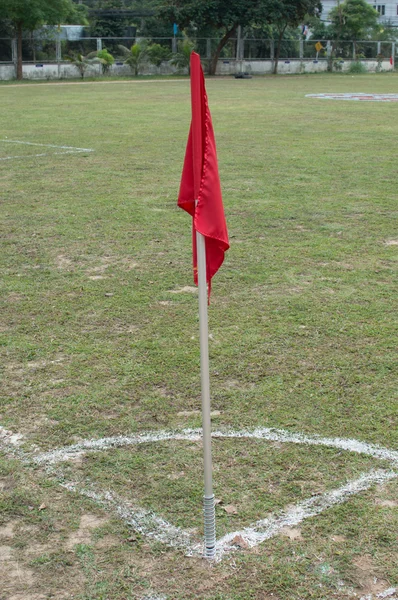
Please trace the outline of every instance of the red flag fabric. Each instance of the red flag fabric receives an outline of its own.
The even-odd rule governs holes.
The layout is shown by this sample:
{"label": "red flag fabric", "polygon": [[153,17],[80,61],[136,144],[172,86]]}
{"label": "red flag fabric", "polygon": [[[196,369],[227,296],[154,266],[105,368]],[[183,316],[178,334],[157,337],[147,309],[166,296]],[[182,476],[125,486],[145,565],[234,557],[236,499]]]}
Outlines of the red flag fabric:
{"label": "red flag fabric", "polygon": [[390,65],[393,65],[393,57],[391,54],[390,59]]}
{"label": "red flag fabric", "polygon": [[196,239],[196,230],[205,237],[206,259],[206,280],[208,284],[210,295],[211,280],[223,262],[225,252],[229,247],[228,235],[223,206],[214,134],[205,86],[204,77],[199,55],[192,53],[191,58],[191,90],[197,90],[197,94],[192,91],[192,120],[186,150],[178,199],[178,206],[188,212],[193,217],[193,250],[194,282],[198,285]]}

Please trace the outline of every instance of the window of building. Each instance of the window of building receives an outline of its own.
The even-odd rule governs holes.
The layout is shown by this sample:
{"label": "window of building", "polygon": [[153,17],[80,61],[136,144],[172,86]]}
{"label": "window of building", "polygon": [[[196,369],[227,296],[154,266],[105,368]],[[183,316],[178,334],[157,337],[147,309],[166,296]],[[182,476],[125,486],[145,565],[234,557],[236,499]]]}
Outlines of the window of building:
{"label": "window of building", "polygon": [[[384,16],[385,14],[385,5],[374,5],[374,9],[378,12],[380,16]],[[398,13],[398,5],[397,7],[397,15]]]}

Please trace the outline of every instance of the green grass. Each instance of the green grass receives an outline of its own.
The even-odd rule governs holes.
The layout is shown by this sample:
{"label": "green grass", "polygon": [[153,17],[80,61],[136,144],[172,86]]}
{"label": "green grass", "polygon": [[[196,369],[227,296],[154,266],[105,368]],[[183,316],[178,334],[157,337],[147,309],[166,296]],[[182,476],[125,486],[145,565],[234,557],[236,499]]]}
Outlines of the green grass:
{"label": "green grass", "polygon": [[[197,298],[192,294],[171,292],[192,284],[189,218],[175,206],[190,117],[189,81],[82,85],[0,87],[2,139],[92,148],[95,152],[32,157],[44,148],[0,143],[0,158],[17,154],[21,159],[0,161],[2,249],[0,336],[2,363],[0,425],[25,434],[27,442],[49,449],[81,439],[156,429],[201,426],[198,414],[200,397]],[[397,418],[397,227],[396,156],[398,149],[396,103],[340,102],[304,98],[307,92],[396,92],[397,77],[383,74],[208,80],[207,87],[218,147],[219,163],[231,248],[214,282],[209,314],[212,409],[220,411],[216,426],[271,426],[325,436],[350,437],[398,449]],[[41,592],[70,590],[86,599],[141,598],[149,588],[174,598],[243,599],[283,600],[349,598],[349,588],[366,593],[355,557],[371,556],[373,576],[397,586],[396,509],[374,504],[375,497],[394,498],[396,482],[368,492],[301,525],[302,541],[280,537],[213,569],[145,540],[129,543],[127,529],[113,520],[110,528],[121,544],[106,549],[84,541],[71,556],[62,545],[80,514],[97,510],[87,500],[77,499],[41,476],[29,478],[21,467],[6,460],[0,477],[6,484],[2,506],[7,519],[17,518],[50,547],[28,562]],[[375,465],[375,461],[330,450],[248,443],[242,455],[240,444],[231,440],[215,443],[215,482],[217,495],[239,508],[237,517],[218,514],[219,533],[241,526],[318,491],[329,489]],[[70,465],[71,477],[86,475],[160,513],[174,523],[201,530],[201,449],[184,441],[89,455],[81,465]],[[43,526],[42,498],[54,513],[51,528]],[[28,499],[33,495],[37,500],[34,523]],[[9,483],[12,471],[21,473],[14,487]],[[57,488],[57,510],[50,505]],[[56,525],[65,514],[65,529]]]}

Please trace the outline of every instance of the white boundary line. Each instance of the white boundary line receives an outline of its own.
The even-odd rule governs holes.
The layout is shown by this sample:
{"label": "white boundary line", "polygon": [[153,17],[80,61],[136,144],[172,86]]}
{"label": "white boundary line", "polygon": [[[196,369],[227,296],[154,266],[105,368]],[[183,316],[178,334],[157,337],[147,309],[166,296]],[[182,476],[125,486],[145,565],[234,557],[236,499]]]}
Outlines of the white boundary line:
{"label": "white boundary line", "polygon": [[32,158],[45,156],[87,152],[93,152],[93,149],[86,148],[82,148],[67,146],[62,146],[50,144],[45,144],[29,142],[18,140],[1,139],[0,143],[20,144],[21,145],[36,146],[54,149],[64,150],[61,152],[49,152],[20,156],[9,156],[1,158],[0,157],[0,161],[27,158]]}
{"label": "white boundary line", "polygon": [[[351,497],[370,488],[376,484],[382,484],[398,477],[398,472],[390,470],[372,470],[338,488],[309,498],[297,504],[288,510],[272,514],[268,518],[257,521],[242,529],[231,532],[219,539],[216,544],[216,562],[221,561],[227,554],[241,549],[233,542],[236,537],[242,538],[246,543],[248,548],[253,548],[279,534],[284,527],[297,525],[306,519],[315,516],[336,505],[344,503]],[[120,519],[142,535],[162,543],[169,547],[181,550],[187,556],[203,557],[203,542],[197,540],[187,531],[171,524],[151,511],[138,506],[124,500],[114,493],[109,491],[97,491],[92,483],[81,483],[64,481],[59,484],[70,491],[89,498],[101,506],[115,511]],[[46,470],[49,475],[55,475],[59,480],[62,473],[54,471],[54,467],[48,466]]]}
{"label": "white boundary line", "polygon": [[398,600],[398,596],[394,595],[398,592],[398,588],[394,588],[392,587],[385,590],[382,592],[377,593],[376,595],[370,594],[361,597],[360,600],[372,600],[388,598],[390,600]]}
{"label": "white boundary line", "polygon": [[[398,464],[398,451],[391,450],[378,445],[347,438],[325,438],[317,435],[309,436],[304,434],[294,433],[284,430],[272,428],[257,428],[244,430],[217,430],[212,432],[212,438],[247,438],[279,442],[321,446],[339,449],[366,455],[378,459]],[[37,464],[53,464],[67,460],[86,453],[139,444],[172,440],[199,441],[202,437],[202,429],[184,429],[179,431],[162,430],[127,436],[119,436],[85,440],[75,444],[36,455],[34,459]]]}
{"label": "white boundary line", "polygon": [[[187,556],[203,556],[203,544],[193,539],[188,531],[174,526],[161,517],[143,508],[125,501],[110,491],[97,490],[91,482],[66,482],[63,472],[53,465],[71,459],[87,452],[102,451],[113,448],[138,444],[171,440],[196,441],[201,439],[201,429],[187,429],[180,431],[155,431],[129,436],[110,437],[96,440],[85,440],[77,444],[45,453],[24,454],[18,447],[21,443],[21,436],[6,430],[0,426],[0,448],[23,460],[43,467],[47,474],[58,479],[59,483],[68,490],[90,498],[101,506],[113,509],[119,517],[141,534],[184,551]],[[227,534],[217,542],[216,560],[221,560],[226,554],[239,549],[233,540],[238,536],[243,538],[249,548],[256,546],[280,533],[284,527],[298,524],[306,519],[320,514],[330,508],[346,501],[351,497],[368,489],[375,484],[382,484],[398,476],[398,471],[391,470],[398,466],[398,452],[380,446],[349,439],[309,436],[277,429],[258,428],[251,430],[230,430],[213,432],[213,437],[218,438],[254,439],[330,447],[358,453],[389,462],[392,469],[386,469],[372,470],[336,489],[309,498],[284,511],[271,515],[244,528]]]}
{"label": "white boundary line", "polygon": [[89,489],[75,482],[65,482],[60,485],[70,491],[89,498],[101,506],[115,510],[119,517],[136,531],[144,536],[149,537],[166,545],[173,548],[177,548],[185,552],[186,556],[192,556],[203,557],[203,544],[194,540],[189,532],[173,525],[163,518],[158,516],[153,512],[131,504],[122,499],[115,493],[108,491],[96,491],[92,485]]}
{"label": "white boundary line", "polygon": [[262,519],[240,531],[235,531],[227,534],[217,542],[218,559],[220,560],[224,554],[235,549],[233,541],[237,536],[241,537],[247,544],[249,548],[256,546],[278,534],[283,528],[297,525],[307,518],[315,516],[334,506],[347,501],[350,497],[368,489],[375,484],[382,484],[398,476],[398,472],[381,470],[373,470],[367,473],[362,474],[356,479],[351,481],[339,488],[307,499],[297,504],[288,511],[284,511],[278,515],[272,515],[266,519]]}
{"label": "white boundary line", "polygon": [[372,102],[394,102],[398,101],[398,94],[390,93],[383,94],[377,93],[321,93],[317,94],[306,94],[305,97],[310,98],[316,98],[330,100],[359,101]]}

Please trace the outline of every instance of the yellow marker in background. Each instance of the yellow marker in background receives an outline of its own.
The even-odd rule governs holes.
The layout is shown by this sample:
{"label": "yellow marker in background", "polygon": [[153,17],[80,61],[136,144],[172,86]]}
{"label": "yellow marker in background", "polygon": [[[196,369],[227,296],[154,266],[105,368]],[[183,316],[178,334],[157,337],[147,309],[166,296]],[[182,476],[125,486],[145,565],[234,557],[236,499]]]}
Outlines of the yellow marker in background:
{"label": "yellow marker in background", "polygon": [[317,51],[316,56],[316,60],[318,60],[318,55],[321,49],[322,51],[323,47],[321,43],[321,42],[318,41],[315,45],[316,51]]}

